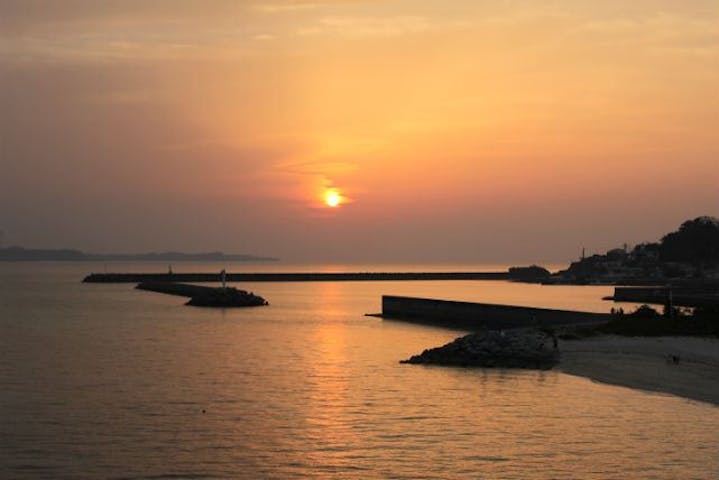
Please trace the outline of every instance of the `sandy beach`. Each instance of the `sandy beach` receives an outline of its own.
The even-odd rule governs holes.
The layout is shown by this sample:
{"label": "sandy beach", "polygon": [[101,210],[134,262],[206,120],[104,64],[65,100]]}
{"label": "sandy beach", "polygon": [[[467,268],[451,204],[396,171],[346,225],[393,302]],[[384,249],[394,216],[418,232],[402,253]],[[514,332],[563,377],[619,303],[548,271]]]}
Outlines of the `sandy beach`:
{"label": "sandy beach", "polygon": [[[719,339],[688,337],[634,337],[603,336],[560,342],[561,359],[558,369],[568,374],[583,376],[601,382],[634,388],[671,394],[695,400],[719,405]],[[678,356],[679,362],[675,364],[669,356]]]}

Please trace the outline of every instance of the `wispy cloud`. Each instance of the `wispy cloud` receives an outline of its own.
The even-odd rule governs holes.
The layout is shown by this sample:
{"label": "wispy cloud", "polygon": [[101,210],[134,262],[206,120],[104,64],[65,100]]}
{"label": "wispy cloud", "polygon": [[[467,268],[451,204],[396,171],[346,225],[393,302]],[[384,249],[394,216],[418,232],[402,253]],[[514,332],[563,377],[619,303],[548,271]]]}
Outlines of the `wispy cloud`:
{"label": "wispy cloud", "polygon": [[431,29],[432,23],[424,17],[416,16],[373,17],[351,16],[334,16],[321,18],[313,25],[298,29],[297,34],[305,36],[314,35],[332,34],[349,37],[368,37],[372,36],[387,37],[418,33]]}
{"label": "wispy cloud", "polygon": [[297,3],[271,4],[264,4],[256,5],[255,9],[261,12],[271,14],[312,10],[313,10],[323,6],[323,4],[317,3],[304,3],[301,2]]}

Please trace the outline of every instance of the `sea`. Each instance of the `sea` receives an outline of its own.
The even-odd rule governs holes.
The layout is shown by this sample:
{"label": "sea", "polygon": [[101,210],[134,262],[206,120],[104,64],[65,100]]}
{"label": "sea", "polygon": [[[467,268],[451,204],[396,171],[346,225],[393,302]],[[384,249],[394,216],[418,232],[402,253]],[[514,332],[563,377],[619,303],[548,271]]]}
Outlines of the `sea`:
{"label": "sea", "polygon": [[[134,290],[132,284],[82,284],[81,279],[90,272],[167,271],[168,265],[119,263],[0,263],[0,479],[295,479],[715,479],[719,478],[719,407],[667,395],[602,384],[556,371],[455,368],[399,364],[400,360],[452,340],[464,332],[364,316],[381,311],[381,295],[390,294],[607,312],[614,304],[600,299],[612,292],[605,286],[545,286],[497,281],[247,283],[235,285],[267,298],[270,306],[245,309],[208,309],[184,306],[184,298]],[[426,271],[499,270],[507,266],[465,265],[378,265],[198,264],[173,264],[174,272],[345,271]]]}

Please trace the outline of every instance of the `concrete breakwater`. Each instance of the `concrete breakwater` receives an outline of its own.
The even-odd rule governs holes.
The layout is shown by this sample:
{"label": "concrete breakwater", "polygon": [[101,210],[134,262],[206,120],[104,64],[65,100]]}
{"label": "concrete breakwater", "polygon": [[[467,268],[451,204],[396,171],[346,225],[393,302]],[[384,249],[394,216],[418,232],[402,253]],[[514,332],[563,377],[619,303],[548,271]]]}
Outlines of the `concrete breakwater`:
{"label": "concrete breakwater", "polygon": [[506,305],[453,301],[384,295],[382,299],[382,317],[386,318],[423,323],[439,326],[474,331],[485,329],[495,330],[537,326],[547,327],[551,326],[585,324],[599,324],[608,322],[611,318],[610,314],[562,310]]}
{"label": "concrete breakwater", "polygon": [[261,297],[249,292],[231,287],[224,288],[220,287],[216,288],[212,287],[184,284],[171,282],[145,282],[137,285],[136,289],[156,292],[190,298],[186,305],[196,306],[219,307],[236,307],[259,306],[268,305],[267,301]]}
{"label": "concrete breakwater", "polygon": [[710,306],[715,306],[719,305],[719,288],[713,287],[678,287],[615,287],[614,295],[606,299],[620,302],[628,302],[654,304],[658,304],[662,305],[671,302],[675,306],[695,307]]}
{"label": "concrete breakwater", "polygon": [[[509,278],[508,272],[364,272],[322,273],[226,273],[226,281],[231,282],[307,282],[330,281],[389,281],[466,280],[505,280]],[[82,280],[86,283],[130,283],[153,282],[221,282],[221,274],[217,273],[92,273]]]}

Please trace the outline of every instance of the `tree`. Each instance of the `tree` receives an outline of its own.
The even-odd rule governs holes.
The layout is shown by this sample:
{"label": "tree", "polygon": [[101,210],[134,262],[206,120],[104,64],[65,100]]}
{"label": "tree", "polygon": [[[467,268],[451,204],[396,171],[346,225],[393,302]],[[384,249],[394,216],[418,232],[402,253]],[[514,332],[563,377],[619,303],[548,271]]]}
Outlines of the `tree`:
{"label": "tree", "polygon": [[677,231],[667,234],[662,238],[660,246],[660,257],[662,261],[690,262],[696,264],[719,264],[719,219],[713,217],[703,216],[683,223]]}

